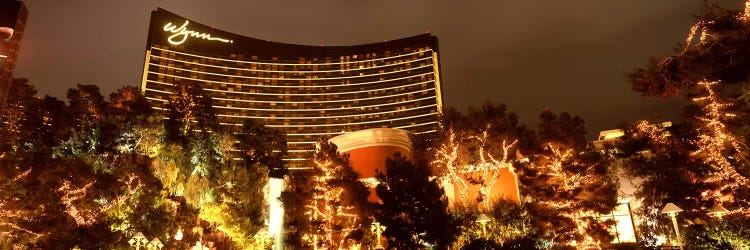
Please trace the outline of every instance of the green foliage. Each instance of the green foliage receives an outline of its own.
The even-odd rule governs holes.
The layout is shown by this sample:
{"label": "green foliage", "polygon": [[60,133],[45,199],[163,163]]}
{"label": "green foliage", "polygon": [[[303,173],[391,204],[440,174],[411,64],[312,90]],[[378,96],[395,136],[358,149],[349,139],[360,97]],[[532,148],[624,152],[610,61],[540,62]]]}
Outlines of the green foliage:
{"label": "green foliage", "polygon": [[731,249],[750,249],[750,218],[744,215],[726,216],[723,220],[712,219],[705,224],[696,224],[688,226],[683,232],[684,244],[686,249],[704,249],[708,250]]}
{"label": "green foliage", "polygon": [[286,136],[282,131],[267,127],[262,124],[250,119],[246,119],[243,123],[241,131],[234,136],[237,142],[234,146],[239,150],[241,158],[247,166],[259,163],[267,167],[270,171],[271,176],[276,177],[282,177],[286,172],[284,168],[284,163],[283,158],[287,152]]}
{"label": "green foliage", "polygon": [[458,232],[457,223],[448,212],[447,198],[444,196],[444,192],[437,179],[431,178],[433,174],[429,166],[422,164],[414,164],[399,154],[397,154],[391,159],[387,160],[385,173],[378,172],[376,177],[379,183],[376,189],[378,197],[382,200],[382,204],[377,205],[375,216],[376,220],[387,227],[383,234],[388,240],[388,247],[411,249],[421,248],[425,243],[434,245],[439,249],[447,249],[456,239]]}
{"label": "green foliage", "polygon": [[250,218],[241,217],[237,217],[232,213],[232,209],[225,204],[218,205],[218,204],[213,203],[202,206],[200,212],[200,218],[208,222],[218,230],[230,237],[236,248],[243,249],[264,249],[263,242],[257,242],[254,238],[255,233],[248,230],[247,226],[252,225],[256,228],[263,224],[254,221],[250,221]]}
{"label": "green foliage", "polygon": [[34,97],[36,90],[26,79],[13,79],[8,94],[6,107],[0,111],[0,139],[0,152],[7,156],[18,154],[35,154],[44,155],[49,154],[50,148],[56,144],[58,139],[67,137],[72,126],[72,121],[65,103],[49,96],[41,99]]}
{"label": "green foliage", "polygon": [[[514,249],[515,245],[524,246],[528,246],[528,244],[521,244],[535,234],[535,229],[532,223],[532,217],[524,207],[513,201],[505,200],[498,200],[493,202],[491,210],[486,213],[492,219],[485,224],[486,235],[483,235],[481,223],[476,222],[480,212],[475,210],[465,211],[454,211],[454,214],[459,222],[461,232],[453,246],[459,246],[470,247],[475,240],[487,240],[482,244],[488,244],[495,245],[496,249],[504,247],[508,249]],[[531,246],[535,245],[533,240],[531,240]]]}
{"label": "green foliage", "polygon": [[196,137],[205,137],[209,135],[211,131],[219,131],[219,125],[216,113],[212,107],[212,99],[206,94],[204,90],[197,86],[189,84],[178,84],[176,91],[171,97],[166,107],[167,112],[166,116],[168,119],[164,120],[165,133],[164,138],[167,143],[178,143],[186,146],[191,138]]}
{"label": "green foliage", "polygon": [[264,219],[264,210],[265,204],[264,200],[263,187],[267,182],[268,170],[261,165],[255,164],[252,168],[238,167],[226,171],[221,174],[219,183],[221,184],[217,189],[219,199],[202,205],[200,211],[200,218],[208,222],[218,230],[226,234],[230,237],[236,246],[243,249],[252,248],[256,248],[259,243],[254,241],[253,238],[263,225]]}
{"label": "green foliage", "polygon": [[[180,115],[178,131],[170,131],[170,123],[162,124],[162,117],[154,113],[137,87],[124,87],[111,94],[108,103],[95,85],[80,85],[68,91],[69,105],[50,97],[34,98],[35,90],[24,80],[14,80],[9,97],[9,106],[1,112],[0,135],[5,139],[0,141],[0,248],[69,249],[75,244],[85,249],[127,249],[127,240],[140,230],[149,238],[158,237],[169,247],[183,249],[201,237],[228,248],[226,236],[230,236],[236,246],[246,246],[262,226],[264,217],[263,186],[267,183],[268,166],[234,161],[234,137],[219,128],[208,97],[197,88],[186,87],[175,103],[190,104],[166,113]],[[274,141],[262,146],[278,160],[286,152],[283,133],[260,126],[255,136]],[[172,239],[177,228],[183,228],[184,239],[180,243]],[[280,144],[284,144],[282,154],[276,151]],[[176,140],[169,133],[180,135]],[[276,162],[275,168],[283,168]]]}
{"label": "green foliage", "polygon": [[287,231],[285,238],[285,244],[299,248],[304,248],[311,247],[307,241],[302,238],[312,230],[311,225],[311,219],[309,215],[309,205],[312,200],[315,189],[314,174],[307,171],[296,171],[289,174],[290,182],[286,190],[282,192],[281,200],[285,207],[284,213],[284,220]]}

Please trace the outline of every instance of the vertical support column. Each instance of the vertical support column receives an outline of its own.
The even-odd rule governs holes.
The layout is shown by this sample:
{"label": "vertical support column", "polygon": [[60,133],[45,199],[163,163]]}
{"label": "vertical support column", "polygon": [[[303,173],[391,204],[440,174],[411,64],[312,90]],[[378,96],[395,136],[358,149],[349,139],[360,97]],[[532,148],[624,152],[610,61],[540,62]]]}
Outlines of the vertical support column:
{"label": "vertical support column", "polygon": [[268,195],[269,203],[269,219],[268,232],[274,239],[273,250],[279,250],[284,249],[284,231],[283,233],[284,224],[283,220],[284,216],[284,210],[283,205],[280,200],[282,191],[284,190],[285,182],[283,178],[269,178],[269,191]]}
{"label": "vertical support column", "polygon": [[436,52],[432,52],[433,71],[436,96],[437,111],[442,114],[443,106],[442,94],[441,85],[442,87],[440,76],[440,70],[439,66],[438,53]]}
{"label": "vertical support column", "polygon": [[146,51],[144,63],[143,73],[142,75],[141,92],[145,95],[147,79],[148,77],[148,71],[150,60],[150,53],[151,49],[150,48],[146,50]]}

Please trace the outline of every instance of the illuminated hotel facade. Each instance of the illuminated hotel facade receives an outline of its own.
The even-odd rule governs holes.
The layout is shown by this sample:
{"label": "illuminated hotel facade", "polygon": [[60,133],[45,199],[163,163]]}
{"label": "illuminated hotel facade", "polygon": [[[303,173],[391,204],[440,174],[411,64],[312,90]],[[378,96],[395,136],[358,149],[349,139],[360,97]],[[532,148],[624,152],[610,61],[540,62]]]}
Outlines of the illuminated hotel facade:
{"label": "illuminated hotel facade", "polygon": [[378,43],[349,46],[311,46],[279,43],[241,36],[209,27],[161,9],[152,12],[141,89],[155,109],[163,109],[173,93],[176,84],[187,84],[200,86],[211,96],[220,124],[227,126],[241,126],[243,119],[254,119],[270,127],[286,131],[289,151],[288,161],[291,167],[301,167],[320,138],[337,136],[349,132],[372,128],[397,128],[417,134],[434,133],[438,127],[438,113],[442,108],[440,85],[440,73],[437,37],[427,34]]}
{"label": "illuminated hotel facade", "polygon": [[5,105],[7,101],[7,97],[13,75],[19,52],[27,18],[28,16],[28,11],[22,1],[10,0],[12,1],[0,1],[0,110],[4,109]]}

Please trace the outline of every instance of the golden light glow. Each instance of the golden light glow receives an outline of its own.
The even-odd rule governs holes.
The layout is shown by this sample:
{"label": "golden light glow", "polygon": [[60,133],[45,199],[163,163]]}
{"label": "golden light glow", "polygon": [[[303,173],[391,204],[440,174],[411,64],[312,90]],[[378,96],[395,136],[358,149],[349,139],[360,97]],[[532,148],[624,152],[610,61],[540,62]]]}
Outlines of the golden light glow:
{"label": "golden light glow", "polygon": [[81,226],[90,225],[97,221],[97,217],[102,213],[117,205],[121,204],[130,198],[138,190],[144,186],[139,180],[137,180],[135,174],[131,174],[125,184],[127,191],[125,195],[119,196],[94,209],[84,211],[80,211],[76,205],[77,201],[84,199],[88,191],[94,183],[94,181],[86,184],[81,187],[76,187],[69,181],[65,180],[57,190],[62,193],[61,202],[65,207],[65,212],[73,218],[76,223]]}
{"label": "golden light glow", "polygon": [[[432,99],[432,97],[421,98],[412,100],[402,101],[390,103],[378,104],[370,105],[345,107],[331,108],[311,108],[287,109],[281,108],[277,109],[255,108],[232,107],[220,106],[211,106],[214,108],[225,109],[244,110],[267,111],[293,112],[309,112],[330,111],[343,110],[362,109],[376,107],[380,107],[396,105],[410,103]],[[155,98],[148,98],[150,99],[164,102],[168,101]]]}
{"label": "golden light glow", "polygon": [[705,114],[697,118],[704,123],[698,129],[699,134],[698,139],[695,143],[699,149],[690,154],[701,159],[706,164],[714,168],[704,180],[709,183],[719,184],[718,188],[714,190],[709,190],[703,193],[704,198],[712,198],[722,202],[734,200],[733,193],[740,187],[747,186],[750,182],[747,177],[741,175],[728,159],[728,154],[735,155],[734,152],[747,152],[748,148],[726,128],[724,121],[735,118],[737,115],[726,111],[731,105],[720,100],[714,89],[719,82],[715,81],[711,82],[704,81],[697,84],[704,90],[706,95],[693,98],[692,101],[702,107]]}
{"label": "golden light glow", "polygon": [[229,39],[214,37],[207,33],[203,33],[192,30],[188,30],[187,27],[190,21],[186,20],[180,27],[170,22],[166,24],[163,28],[164,32],[172,33],[172,35],[168,37],[168,42],[173,45],[180,45],[184,43],[189,37],[193,37],[211,41],[217,41],[227,43],[233,43],[233,41]]}
{"label": "golden light glow", "polygon": [[[235,90],[231,91],[214,89],[208,88],[204,88],[204,90],[214,92],[218,92],[235,94],[252,95],[282,96],[320,96],[343,95],[350,94],[365,93],[379,91],[386,91],[403,88],[406,88],[432,82],[431,79],[427,81],[419,82],[409,84],[383,88],[361,90],[357,91],[338,92],[316,93],[273,93],[253,92],[237,91]],[[149,82],[153,82],[161,84],[171,85],[167,83],[163,83],[149,80]]]}
{"label": "golden light glow", "polygon": [[[309,78],[291,78],[269,77],[240,76],[236,75],[231,75],[216,73],[202,71],[192,70],[184,68],[158,64],[152,63],[148,64],[157,67],[183,71],[187,72],[218,76],[248,79],[270,80],[285,81],[283,80],[294,81],[310,81],[333,80],[349,79],[360,78],[365,78],[369,77],[393,74],[403,72],[407,72],[419,69],[433,67],[432,64],[410,68],[379,73],[373,74],[360,74],[351,76],[331,77]],[[151,71],[149,73],[157,73]]]}
{"label": "golden light glow", "polygon": [[[34,221],[37,216],[44,211],[45,207],[41,205],[24,209],[13,209],[8,206],[18,201],[13,200],[13,199],[8,202],[8,200],[0,199],[0,237],[9,239],[14,238],[18,238],[30,236],[28,239],[34,241],[50,233],[38,233],[33,231],[27,227],[30,221]],[[22,179],[27,178],[32,169],[31,168],[26,171],[20,173],[7,181],[12,184]],[[7,186],[3,185],[0,188],[8,188]]]}
{"label": "golden light glow", "polygon": [[442,93],[441,86],[442,86],[440,78],[438,54],[437,52],[433,52],[432,55],[433,69],[433,73],[435,77],[435,82],[436,82],[435,86],[436,96],[436,102],[438,106],[438,112],[442,112],[443,106]]}
{"label": "golden light glow", "polygon": [[[217,83],[238,86],[244,86],[268,88],[325,88],[342,87],[347,88],[353,86],[375,84],[380,84],[395,81],[431,75],[433,73],[425,73],[406,76],[402,77],[385,79],[376,81],[349,83],[345,85],[339,84],[329,84],[327,85],[321,84],[295,85],[268,85],[252,84],[231,82],[217,81],[193,78],[186,77],[162,73],[146,71],[146,72],[167,77],[172,77],[181,79],[198,81],[210,83]],[[290,78],[269,78],[263,80],[281,80],[290,79]],[[173,86],[173,84],[153,81],[155,83]],[[292,78],[294,80],[300,80],[304,78]],[[315,79],[322,79],[320,78],[310,78],[310,80]]]}
{"label": "golden light glow", "polygon": [[[312,204],[306,206],[313,215],[312,219],[321,222],[318,230],[323,233],[323,239],[317,239],[319,234],[314,234],[313,244],[318,245],[321,240],[325,249],[339,249],[345,245],[348,234],[355,230],[359,225],[355,223],[359,220],[359,217],[351,206],[345,206],[341,204],[341,197],[345,190],[343,187],[330,187],[329,182],[334,179],[334,175],[342,166],[335,164],[330,159],[315,159],[314,161],[316,168],[320,170],[320,174],[313,179],[314,190],[312,200]],[[320,146],[316,145],[316,151],[320,150]]]}
{"label": "golden light glow", "polygon": [[[572,164],[571,161],[575,161],[575,156],[577,152],[570,148],[562,147],[549,142],[544,149],[549,153],[540,155],[543,160],[538,164],[531,165],[535,168],[549,176],[547,183],[555,184],[554,192],[562,194],[571,193],[588,185],[592,185],[600,180],[593,178],[591,174],[593,166],[588,166],[587,169],[574,173],[563,169],[563,164]],[[574,233],[582,237],[582,241],[574,241],[573,244],[580,249],[599,249],[598,242],[585,232],[587,231],[589,219],[599,217],[598,212],[576,208],[580,203],[570,199],[552,199],[538,198],[533,201],[548,207],[555,208],[558,215],[568,218],[573,221],[576,227]],[[553,240],[558,237],[563,237],[566,235],[554,235]]]}
{"label": "golden light glow", "polygon": [[[499,155],[495,152],[488,150],[490,144],[488,133],[490,126],[488,125],[482,133],[478,135],[465,135],[464,138],[457,138],[457,134],[453,129],[449,129],[449,134],[448,141],[440,146],[436,153],[436,160],[432,163],[444,174],[441,178],[453,184],[458,192],[458,204],[465,208],[468,202],[468,196],[467,192],[472,182],[478,182],[479,188],[479,197],[481,201],[482,208],[486,210],[489,209],[493,198],[491,194],[492,189],[495,185],[500,173],[500,170],[504,168],[512,168],[509,157],[509,153],[518,141],[502,140]],[[460,141],[473,142],[477,142],[477,151],[475,157],[465,155],[461,155],[467,145],[461,145]],[[463,160],[467,157],[472,158],[478,158],[477,162],[473,164],[469,164]]]}

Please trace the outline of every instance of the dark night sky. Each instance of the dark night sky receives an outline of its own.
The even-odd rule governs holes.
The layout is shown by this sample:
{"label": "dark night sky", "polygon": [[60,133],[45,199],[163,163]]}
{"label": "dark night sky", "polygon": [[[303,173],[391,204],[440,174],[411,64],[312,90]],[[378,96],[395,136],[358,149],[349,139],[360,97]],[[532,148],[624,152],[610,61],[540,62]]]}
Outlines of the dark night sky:
{"label": "dark night sky", "polygon": [[[507,103],[529,127],[536,128],[538,113],[547,107],[554,112],[565,111],[582,116],[586,120],[590,138],[595,137],[598,131],[614,128],[622,121],[651,118],[674,119],[681,111],[682,101],[675,98],[667,100],[645,98],[630,90],[623,77],[624,73],[637,66],[644,65],[648,57],[669,55],[675,46],[684,39],[702,2],[698,0],[660,0],[484,1],[445,1],[363,0],[279,1],[181,0],[163,1],[25,0],[30,13],[15,76],[29,78],[42,95],[48,94],[64,99],[65,91],[78,83],[97,84],[106,96],[120,86],[140,84],[150,12],[158,6],[201,23],[242,35],[279,42],[315,45],[348,45],[377,42],[430,32],[439,38],[443,86],[446,105],[463,108],[489,101]],[[720,0],[720,5],[726,8],[743,7],[744,0]]]}

